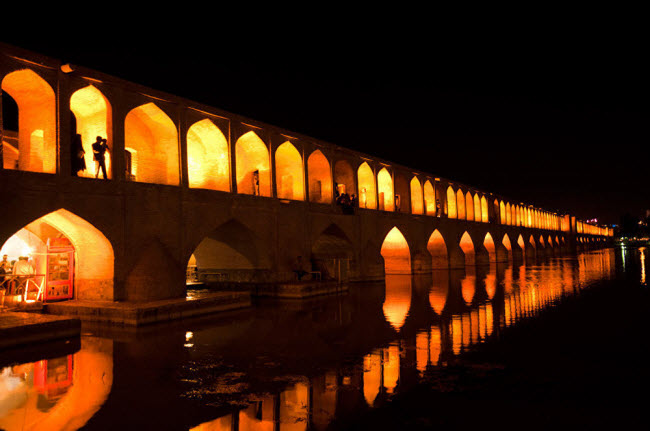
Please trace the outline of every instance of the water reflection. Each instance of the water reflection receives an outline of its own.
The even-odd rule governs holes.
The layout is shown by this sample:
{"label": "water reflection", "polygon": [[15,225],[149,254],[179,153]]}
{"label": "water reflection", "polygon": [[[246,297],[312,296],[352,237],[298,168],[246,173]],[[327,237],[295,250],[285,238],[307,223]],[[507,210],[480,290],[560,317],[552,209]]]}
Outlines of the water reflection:
{"label": "water reflection", "polygon": [[5,367],[0,376],[0,429],[58,429],[139,427],[152,429],[233,430],[322,430],[371,408],[380,406],[394,394],[409,390],[426,373],[444,370],[461,355],[524,319],[534,318],[544,309],[580,292],[594,282],[615,277],[615,262],[639,262],[634,277],[645,284],[645,249],[623,253],[607,250],[582,254],[577,257],[551,257],[525,265],[499,264],[465,270],[436,271],[424,276],[388,276],[384,285],[354,285],[348,294],[305,302],[268,303],[227,317],[209,317],[129,332],[107,328],[90,328],[94,336],[84,336],[80,350],[64,357]]}

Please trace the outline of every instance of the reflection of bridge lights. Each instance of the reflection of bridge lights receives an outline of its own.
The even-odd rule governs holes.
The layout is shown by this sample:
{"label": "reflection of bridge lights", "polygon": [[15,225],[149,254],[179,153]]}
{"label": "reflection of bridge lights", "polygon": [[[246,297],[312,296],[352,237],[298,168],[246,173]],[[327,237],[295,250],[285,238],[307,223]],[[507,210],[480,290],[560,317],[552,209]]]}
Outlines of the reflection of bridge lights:
{"label": "reflection of bridge lights", "polygon": [[192,342],[194,334],[190,331],[187,331],[185,335],[186,341],[184,345],[184,347],[189,348],[193,347],[194,344]]}
{"label": "reflection of bridge lights", "polygon": [[640,248],[641,257],[640,255],[641,261],[641,284],[645,285],[646,283],[645,264],[645,247],[641,247],[643,248]]}

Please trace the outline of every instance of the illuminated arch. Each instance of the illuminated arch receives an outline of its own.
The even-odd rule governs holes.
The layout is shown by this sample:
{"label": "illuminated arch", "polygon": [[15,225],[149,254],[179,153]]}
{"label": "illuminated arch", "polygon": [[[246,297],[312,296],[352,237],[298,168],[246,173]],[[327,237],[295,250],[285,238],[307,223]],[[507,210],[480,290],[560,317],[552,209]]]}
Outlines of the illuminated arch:
{"label": "illuminated arch", "polygon": [[159,184],[179,185],[178,137],[175,124],[160,108],[153,103],[149,103],[135,108],[128,113],[125,119],[125,149],[128,151],[132,149],[137,153],[137,161],[133,161],[131,174],[135,177],[135,181]]}
{"label": "illuminated arch", "polygon": [[345,160],[340,160],[335,163],[334,170],[334,177],[335,187],[336,191],[340,194],[347,193],[348,195],[357,194],[356,185],[354,173],[352,168],[350,164]]}
{"label": "illuminated arch", "polygon": [[489,222],[489,212],[487,199],[483,195],[481,198],[481,220],[484,224]]}
{"label": "illuminated arch", "polygon": [[282,144],[276,149],[275,156],[275,164],[276,170],[275,175],[277,191],[277,197],[281,199],[298,200],[304,200],[304,185],[303,162],[300,154],[293,144],[287,141]]}
{"label": "illuminated arch", "polygon": [[238,139],[235,145],[235,155],[236,159],[235,166],[237,182],[237,193],[267,197],[271,197],[271,188],[269,164],[269,153],[266,145],[255,132],[249,131]]}
{"label": "illuminated arch", "polygon": [[490,262],[496,262],[496,249],[494,241],[490,233],[488,232],[485,237],[483,243],[484,246],[488,253]]}
{"label": "illuminated arch", "polygon": [[308,157],[307,166],[308,170],[309,192],[309,199],[311,202],[324,203],[331,203],[332,199],[332,180],[330,163],[320,150],[316,150]]}
{"label": "illuminated arch", "polygon": [[472,240],[468,232],[464,232],[460,240],[459,244],[460,248],[464,254],[465,258],[465,266],[473,266],[476,262],[476,258],[474,245]]}
{"label": "illuminated arch", "polygon": [[47,244],[48,240],[52,243],[60,238],[67,240],[74,249],[74,298],[88,300],[114,300],[114,258],[113,247],[104,234],[84,219],[64,209],[59,209],[43,216],[33,221],[17,232],[5,242],[0,253],[7,254],[12,258],[17,259],[22,253],[29,254],[33,253],[33,265],[37,274],[45,274],[46,270],[48,250]]}
{"label": "illuminated arch", "polygon": [[512,219],[511,204],[509,203],[507,203],[505,209],[506,207],[506,224],[508,225],[512,225]]}
{"label": "illuminated arch", "polygon": [[422,187],[418,178],[415,175],[410,182],[411,206],[411,212],[414,214],[423,214],[424,204]]}
{"label": "illuminated arch", "polygon": [[534,235],[530,235],[528,243],[535,249],[537,248],[535,240],[533,236]]}
{"label": "illuminated arch", "polygon": [[450,185],[447,189],[447,202],[448,214],[448,218],[458,218],[458,212],[456,202],[456,194],[454,190]]}
{"label": "illuminated arch", "polygon": [[507,252],[508,256],[508,260],[513,258],[513,254],[512,245],[509,237],[507,233],[505,233],[503,238],[502,240],[502,244],[505,248]]}
{"label": "illuminated arch", "polygon": [[467,219],[466,218],[466,211],[465,196],[463,193],[462,189],[459,188],[456,193],[456,202],[458,215],[458,219],[463,220]]}
{"label": "illuminated arch", "polygon": [[427,246],[427,250],[428,250],[432,260],[432,269],[445,269],[449,267],[449,256],[447,246],[440,232],[436,229],[431,235],[428,241]]}
{"label": "illuminated arch", "polygon": [[474,201],[471,192],[468,191],[465,196],[465,203],[466,219],[470,221],[474,221]]}
{"label": "illuminated arch", "polygon": [[375,177],[373,172],[367,162],[363,162],[358,169],[357,173],[359,188],[359,205],[361,208],[376,209],[377,205],[376,198]]}
{"label": "illuminated arch", "polygon": [[57,159],[57,148],[56,105],[55,94],[51,86],[35,72],[29,69],[24,69],[8,73],[2,81],[0,88],[14,100],[18,108],[18,131],[17,149],[4,140],[2,145],[6,148],[12,147],[13,151],[6,151],[3,163],[4,169],[15,169],[26,171],[48,173],[56,173]]}
{"label": "illuminated arch", "polygon": [[386,168],[382,168],[379,172],[377,176],[378,192],[378,209],[388,211],[394,211],[394,192],[393,181],[391,175]]}
{"label": "illuminated arch", "polygon": [[[82,143],[85,153],[84,157],[86,170],[79,172],[79,176],[88,177],[95,177],[95,164],[93,158],[92,144],[96,141],[96,136],[101,136],[109,142],[113,143],[112,128],[112,109],[110,104],[106,98],[95,86],[90,85],[77,91],[70,97],[70,108],[74,115],[76,120],[76,133],[80,134],[82,139]],[[112,178],[111,161],[112,153],[109,151],[105,153],[105,162],[108,178]]]}
{"label": "illuminated arch", "polygon": [[437,206],[434,188],[429,180],[427,180],[424,185],[423,193],[424,197],[424,208],[427,215],[437,215]]}
{"label": "illuminated arch", "polygon": [[411,259],[410,250],[407,242],[400,230],[396,227],[393,227],[386,236],[381,247],[381,254],[384,259],[385,273],[388,274],[411,274]]}
{"label": "illuminated arch", "polygon": [[525,252],[526,248],[525,241],[524,243],[523,237],[521,234],[518,236],[517,243],[523,252]]}
{"label": "illuminated arch", "polygon": [[474,208],[474,220],[478,222],[481,222],[482,218],[481,211],[482,211],[481,206],[481,202],[478,194],[477,192],[474,196],[474,204],[473,202]]}
{"label": "illuminated arch", "polygon": [[507,219],[506,210],[505,206],[504,201],[501,201],[499,205],[500,215],[500,223],[505,225],[506,223],[507,225]]}
{"label": "illuminated arch", "polygon": [[188,129],[187,138],[188,180],[190,188],[200,188],[230,192],[230,161],[228,143],[224,135],[218,127],[210,119],[204,119],[195,123]]}

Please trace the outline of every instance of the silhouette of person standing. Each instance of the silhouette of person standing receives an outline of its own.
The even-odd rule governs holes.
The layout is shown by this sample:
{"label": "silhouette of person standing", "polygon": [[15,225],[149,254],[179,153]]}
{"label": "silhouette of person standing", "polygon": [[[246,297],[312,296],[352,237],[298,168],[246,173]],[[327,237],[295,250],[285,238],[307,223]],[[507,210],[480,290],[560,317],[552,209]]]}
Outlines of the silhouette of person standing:
{"label": "silhouette of person standing", "polygon": [[84,156],[86,151],[83,149],[82,140],[81,134],[76,134],[72,142],[71,147],[71,162],[72,174],[75,176],[79,176],[79,171],[86,171],[86,165]]}
{"label": "silhouette of person standing", "polygon": [[97,136],[97,140],[92,145],[93,153],[93,157],[95,161],[96,169],[96,173],[95,178],[98,178],[100,168],[101,168],[104,180],[108,178],[107,177],[105,162],[105,153],[110,149],[107,145],[107,140],[102,138],[101,136]]}

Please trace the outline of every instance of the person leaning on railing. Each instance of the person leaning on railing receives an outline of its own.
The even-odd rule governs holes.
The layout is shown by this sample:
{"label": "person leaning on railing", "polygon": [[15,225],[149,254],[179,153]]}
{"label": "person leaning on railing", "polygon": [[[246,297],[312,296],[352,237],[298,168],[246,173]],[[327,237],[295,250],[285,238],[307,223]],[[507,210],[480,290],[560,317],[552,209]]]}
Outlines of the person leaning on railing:
{"label": "person leaning on railing", "polygon": [[33,265],[29,262],[28,257],[24,256],[20,256],[18,261],[15,264],[13,268],[13,274],[15,277],[15,285],[14,294],[21,294],[28,279],[34,277],[35,271]]}

